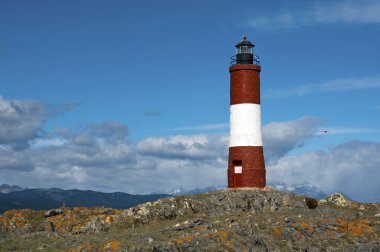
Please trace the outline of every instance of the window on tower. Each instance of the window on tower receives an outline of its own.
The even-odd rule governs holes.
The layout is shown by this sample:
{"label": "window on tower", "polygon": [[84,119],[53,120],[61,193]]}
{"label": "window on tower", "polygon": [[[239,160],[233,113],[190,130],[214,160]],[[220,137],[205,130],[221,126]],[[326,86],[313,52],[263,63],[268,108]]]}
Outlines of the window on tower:
{"label": "window on tower", "polygon": [[233,163],[234,168],[234,172],[235,174],[238,173],[242,173],[242,160],[234,160]]}

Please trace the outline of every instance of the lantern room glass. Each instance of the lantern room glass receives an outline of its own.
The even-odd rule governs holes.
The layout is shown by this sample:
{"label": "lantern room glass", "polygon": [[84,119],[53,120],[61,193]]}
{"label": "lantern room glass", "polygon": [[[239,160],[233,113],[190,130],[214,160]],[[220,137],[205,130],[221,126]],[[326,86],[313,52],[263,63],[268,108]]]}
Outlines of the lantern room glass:
{"label": "lantern room glass", "polygon": [[237,47],[236,50],[236,54],[240,54],[244,53],[253,54],[253,47],[249,46],[239,46],[241,47]]}

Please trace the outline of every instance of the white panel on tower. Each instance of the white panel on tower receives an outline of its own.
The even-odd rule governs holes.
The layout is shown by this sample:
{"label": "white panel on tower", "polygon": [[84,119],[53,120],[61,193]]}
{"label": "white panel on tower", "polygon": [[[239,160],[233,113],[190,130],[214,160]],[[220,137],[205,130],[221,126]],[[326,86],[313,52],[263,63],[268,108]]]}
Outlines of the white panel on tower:
{"label": "white panel on tower", "polygon": [[242,103],[244,104],[235,104],[230,106],[230,147],[241,146],[262,146],[261,121],[261,111],[260,104]]}
{"label": "white panel on tower", "polygon": [[234,173],[237,174],[241,174],[242,172],[242,166],[235,166],[234,169]]}

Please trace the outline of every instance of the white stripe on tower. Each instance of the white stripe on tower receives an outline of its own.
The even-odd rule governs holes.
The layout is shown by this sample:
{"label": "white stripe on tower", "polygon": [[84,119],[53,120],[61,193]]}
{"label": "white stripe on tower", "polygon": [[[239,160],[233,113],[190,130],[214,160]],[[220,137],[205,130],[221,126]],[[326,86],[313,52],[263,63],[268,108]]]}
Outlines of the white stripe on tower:
{"label": "white stripe on tower", "polygon": [[262,146],[261,121],[261,111],[260,104],[246,103],[239,104],[234,104],[230,106],[230,147],[243,146]]}

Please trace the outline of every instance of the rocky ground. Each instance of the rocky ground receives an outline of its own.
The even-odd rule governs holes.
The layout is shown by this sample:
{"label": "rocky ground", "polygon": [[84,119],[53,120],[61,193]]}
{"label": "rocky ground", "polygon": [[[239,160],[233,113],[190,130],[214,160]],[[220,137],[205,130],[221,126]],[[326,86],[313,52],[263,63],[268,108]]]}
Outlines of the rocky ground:
{"label": "rocky ground", "polygon": [[380,204],[365,204],[352,202],[340,194],[335,194],[319,202],[313,199],[268,188],[264,190],[250,189],[224,190],[203,194],[165,198],[124,210],[105,208],[60,208],[47,211],[19,210],[10,210],[0,216],[0,251],[168,251],[380,251]]}

